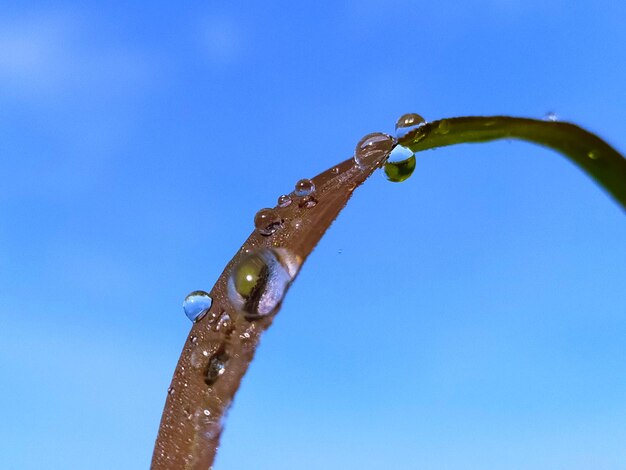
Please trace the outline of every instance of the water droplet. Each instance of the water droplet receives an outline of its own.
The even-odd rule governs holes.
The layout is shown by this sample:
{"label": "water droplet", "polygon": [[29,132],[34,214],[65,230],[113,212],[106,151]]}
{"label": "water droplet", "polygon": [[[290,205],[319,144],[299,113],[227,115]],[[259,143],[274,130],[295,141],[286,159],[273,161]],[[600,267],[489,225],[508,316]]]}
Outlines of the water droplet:
{"label": "water droplet", "polygon": [[175,392],[175,388],[173,387],[169,387],[167,391],[168,395],[173,395]]}
{"label": "water droplet", "polygon": [[448,133],[450,129],[450,125],[447,119],[440,120],[435,131],[438,134],[444,135]]}
{"label": "water droplet", "polygon": [[194,291],[188,294],[183,303],[183,309],[187,317],[194,322],[200,321],[211,307],[213,300],[207,292],[203,291]]}
{"label": "water droplet", "polygon": [[551,112],[546,113],[544,116],[544,120],[547,121],[554,122],[558,121],[558,117],[556,113],[551,111]]}
{"label": "water droplet", "polygon": [[211,357],[208,364],[205,375],[205,383],[210,386],[214,384],[220,376],[224,374],[229,357],[225,351],[221,350]]}
{"label": "water droplet", "polygon": [[416,165],[416,159],[413,151],[408,148],[398,144],[392,151],[384,165],[384,173],[387,179],[392,182],[401,182],[406,180],[412,175]]}
{"label": "water droplet", "polygon": [[294,192],[298,196],[307,196],[315,191],[315,184],[309,179],[301,179],[296,183]]}
{"label": "water droplet", "polygon": [[414,113],[409,113],[401,116],[396,122],[395,127],[396,138],[400,139],[404,137],[408,134],[421,127],[426,123],[425,119],[421,115]]}
{"label": "water droplet", "polygon": [[216,332],[217,331],[230,329],[232,325],[232,321],[230,315],[226,312],[222,312],[222,313],[215,327]]}
{"label": "water droplet", "polygon": [[197,336],[193,335],[189,338],[189,342],[194,345],[197,343]]}
{"label": "water droplet", "polygon": [[300,266],[301,261],[287,250],[278,248],[263,248],[248,255],[242,257],[239,262],[232,268],[228,283],[228,294],[232,305],[250,320],[273,314],[277,311],[289,286]]}
{"label": "water droplet", "polygon": [[292,203],[292,200],[290,196],[286,195],[281,195],[278,199],[277,204],[278,202],[278,206],[282,208],[287,207]]}
{"label": "water droplet", "polygon": [[595,160],[599,158],[599,152],[595,150],[590,150],[587,155],[590,159]]}
{"label": "water droplet", "polygon": [[309,208],[314,207],[317,203],[319,201],[312,196],[305,196],[299,203],[299,207],[302,208]]}
{"label": "water droplet", "polygon": [[363,137],[358,143],[355,150],[354,159],[355,163],[360,167],[365,167],[373,163],[381,163],[387,156],[393,147],[393,138],[387,134],[381,133],[372,133]]}
{"label": "water droplet", "polygon": [[336,175],[339,174],[340,170],[339,167],[334,167],[331,171],[332,173]]}
{"label": "water droplet", "polygon": [[282,227],[283,221],[277,212],[273,209],[265,208],[258,211],[255,216],[254,221],[255,227],[260,234],[264,236],[270,236],[275,232]]}

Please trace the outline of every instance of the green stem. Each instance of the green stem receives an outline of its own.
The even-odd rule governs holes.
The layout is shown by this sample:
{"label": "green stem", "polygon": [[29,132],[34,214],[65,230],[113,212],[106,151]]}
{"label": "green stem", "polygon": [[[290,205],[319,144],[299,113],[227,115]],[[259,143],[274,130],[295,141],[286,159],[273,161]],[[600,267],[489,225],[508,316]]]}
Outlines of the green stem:
{"label": "green stem", "polygon": [[626,158],[597,136],[571,123],[547,121],[499,116],[492,117],[464,117],[444,119],[431,122],[405,137],[399,142],[416,152],[433,148],[462,143],[482,142],[500,139],[521,139],[551,148],[562,153],[590,176],[602,187],[626,210]]}

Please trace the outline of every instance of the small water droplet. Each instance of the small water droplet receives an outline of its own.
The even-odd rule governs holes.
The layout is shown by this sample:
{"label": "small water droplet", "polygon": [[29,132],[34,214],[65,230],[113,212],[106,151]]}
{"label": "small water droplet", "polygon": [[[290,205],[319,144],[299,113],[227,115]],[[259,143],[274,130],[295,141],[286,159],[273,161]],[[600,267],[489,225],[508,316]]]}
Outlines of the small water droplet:
{"label": "small water droplet", "polygon": [[167,391],[168,395],[173,395],[175,392],[175,388],[173,387],[169,387]]}
{"label": "small water droplet", "polygon": [[255,216],[254,220],[255,228],[261,235],[266,236],[270,236],[280,228],[282,227],[283,221],[275,209],[265,208],[258,211]]}
{"label": "small water droplet", "polygon": [[339,174],[340,170],[339,167],[334,167],[331,171],[332,173],[336,175]]}
{"label": "small water droplet", "polygon": [[393,147],[393,138],[387,134],[381,133],[372,133],[363,137],[358,143],[355,150],[354,159],[355,163],[360,167],[365,167],[373,163],[381,163],[387,156]]}
{"label": "small water droplet", "polygon": [[197,336],[193,335],[189,338],[189,342],[193,345],[195,345],[197,342]]}
{"label": "small water droplet", "polygon": [[292,203],[292,200],[290,196],[286,195],[280,195],[277,202],[278,206],[282,208],[287,207]]}
{"label": "small water droplet", "polygon": [[556,113],[551,111],[551,112],[546,113],[544,116],[544,120],[547,121],[554,122],[558,121],[558,117]]}
{"label": "small water droplet", "polygon": [[413,151],[408,148],[401,145],[396,145],[390,154],[384,165],[384,173],[387,179],[392,182],[402,182],[409,178],[413,174],[416,164],[416,159]]}
{"label": "small water droplet", "polygon": [[222,313],[216,325],[215,326],[215,330],[217,331],[230,329],[232,325],[232,321],[230,315],[226,312],[222,312]]}
{"label": "small water droplet", "polygon": [[224,374],[229,357],[225,351],[221,350],[211,357],[207,366],[205,377],[205,383],[210,386],[214,384],[220,376]]}
{"label": "small water droplet", "polygon": [[296,183],[294,192],[298,196],[307,196],[315,191],[315,184],[309,179],[301,179]]}
{"label": "small water droplet", "polygon": [[590,150],[587,155],[590,159],[595,160],[599,158],[599,152],[595,150]]}
{"label": "small water droplet", "polygon": [[300,218],[292,220],[291,225],[292,228],[296,230],[299,230],[302,226],[302,222]]}
{"label": "small water droplet", "polygon": [[300,208],[310,208],[315,206],[318,202],[313,196],[305,196],[298,204]]}
{"label": "small water droplet", "polygon": [[448,133],[450,129],[450,125],[447,119],[440,120],[435,131],[438,134],[444,135]]}
{"label": "small water droplet", "polygon": [[300,266],[301,261],[287,250],[278,248],[263,248],[241,258],[232,269],[228,283],[228,295],[233,306],[250,320],[273,314],[277,311],[290,284]]}
{"label": "small water droplet", "polygon": [[402,139],[408,134],[423,126],[427,122],[421,115],[414,113],[409,113],[401,116],[397,121],[395,125],[395,133],[397,139]]}
{"label": "small water droplet", "polygon": [[199,291],[194,291],[187,295],[183,303],[183,309],[186,315],[191,321],[196,322],[201,320],[211,307],[213,300],[207,292],[198,290]]}

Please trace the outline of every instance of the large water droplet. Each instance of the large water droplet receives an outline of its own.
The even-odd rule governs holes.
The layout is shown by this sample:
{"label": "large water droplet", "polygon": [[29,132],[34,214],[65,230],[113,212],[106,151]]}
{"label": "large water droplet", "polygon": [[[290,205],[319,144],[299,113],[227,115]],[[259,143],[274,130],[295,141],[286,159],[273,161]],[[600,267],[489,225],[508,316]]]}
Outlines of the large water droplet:
{"label": "large water droplet", "polygon": [[384,172],[387,179],[392,182],[401,182],[406,180],[412,175],[416,165],[416,159],[413,151],[408,148],[398,144],[392,151],[384,165]]}
{"label": "large water droplet", "polygon": [[297,196],[307,196],[315,191],[315,184],[309,179],[301,179],[296,183],[294,191]]}
{"label": "large water droplet", "polygon": [[271,235],[282,226],[283,221],[278,213],[273,209],[265,208],[258,211],[255,216],[254,221],[255,227],[260,234],[264,236],[269,236]]}
{"label": "large water droplet", "polygon": [[192,291],[184,300],[183,305],[183,309],[186,315],[191,321],[196,322],[203,318],[212,305],[213,300],[207,292],[203,291]]}
{"label": "large water droplet", "polygon": [[354,159],[355,163],[360,167],[366,167],[373,163],[381,163],[392,149],[394,143],[392,137],[387,134],[381,133],[372,133],[363,137],[358,143],[355,150]]}
{"label": "large water droplet", "polygon": [[228,283],[228,295],[233,306],[249,320],[273,314],[277,311],[290,284],[298,270],[300,265],[299,259],[286,250],[278,248],[263,248],[242,257],[240,261],[232,269]]}
{"label": "large water droplet", "polygon": [[210,386],[214,384],[221,375],[226,371],[226,367],[229,357],[224,350],[218,352],[211,357],[208,363],[205,375],[205,383]]}
{"label": "large water droplet", "polygon": [[401,116],[396,122],[395,127],[396,138],[400,139],[406,136],[406,135],[422,126],[426,123],[425,119],[421,115],[414,113],[409,113]]}

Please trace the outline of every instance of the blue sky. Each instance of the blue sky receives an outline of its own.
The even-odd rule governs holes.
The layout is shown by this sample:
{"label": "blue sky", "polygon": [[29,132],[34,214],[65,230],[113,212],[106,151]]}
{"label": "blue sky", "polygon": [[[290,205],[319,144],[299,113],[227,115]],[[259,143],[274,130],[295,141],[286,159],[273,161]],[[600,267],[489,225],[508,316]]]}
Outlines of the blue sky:
{"label": "blue sky", "polygon": [[[180,306],[188,291],[209,288],[253,227],[254,213],[291,189],[295,180],[313,175],[350,156],[359,137],[374,131],[391,131],[398,115],[416,111],[428,119],[464,115],[504,114],[540,118],[549,111],[598,133],[622,152],[626,151],[626,50],[625,7],[621,2],[506,0],[423,2],[369,0],[360,2],[134,2],[4,2],[0,7],[0,373],[0,469],[134,469],[148,466],[169,381],[190,326]],[[228,418],[216,469],[485,469],[613,469],[626,467],[626,222],[623,211],[574,166],[548,150],[514,141],[441,149],[420,154],[414,176],[403,184],[390,184],[377,174],[359,190],[305,265],[272,328],[267,332]]]}

